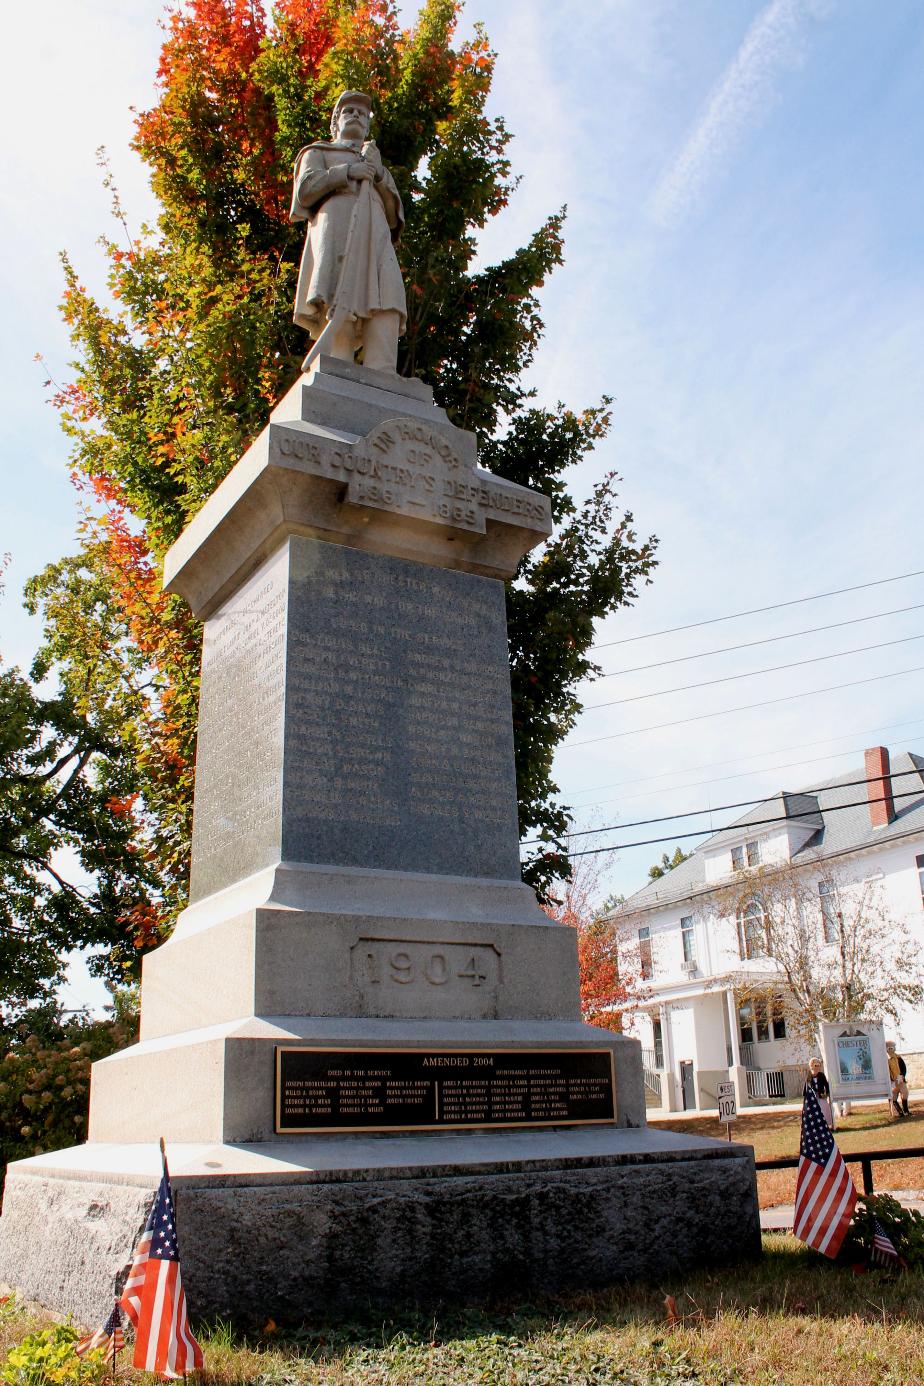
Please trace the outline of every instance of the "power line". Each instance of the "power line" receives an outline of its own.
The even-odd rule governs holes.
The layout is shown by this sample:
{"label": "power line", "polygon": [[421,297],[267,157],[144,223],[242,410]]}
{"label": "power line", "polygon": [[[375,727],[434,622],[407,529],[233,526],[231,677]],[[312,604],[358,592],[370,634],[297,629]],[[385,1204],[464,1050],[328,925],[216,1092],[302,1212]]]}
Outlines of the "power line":
{"label": "power line", "polygon": [[[856,729],[842,735],[815,740],[805,743],[795,743],[785,747],[775,748],[748,756],[740,756],[719,762],[704,763],[680,769],[677,773],[684,774],[734,764],[800,749],[808,749],[818,745],[854,736],[865,735],[920,725],[924,717],[912,721],[880,725],[872,728]],[[593,786],[588,789],[575,791],[575,793],[594,792],[661,779],[676,773],[673,769],[653,775],[608,783],[602,786]],[[767,772],[779,768],[792,768],[792,766],[764,767]],[[814,759],[830,758],[819,756],[808,762],[797,762],[792,765],[810,763]],[[832,755],[848,754],[853,753],[845,750]],[[759,774],[764,772],[759,768],[749,773]],[[686,788],[699,786],[683,785],[676,788]],[[591,807],[592,805],[579,805],[576,807]],[[715,782],[709,781],[702,784]]]}
{"label": "power line", "polygon": [[775,666],[767,666],[763,668],[681,686],[634,695],[601,704],[588,704],[581,711],[586,712],[686,691],[690,691],[753,677],[779,672],[833,659],[907,643],[924,638],[924,632],[869,645],[812,657]]}
{"label": "power line", "polygon": [[618,644],[626,644],[692,629],[699,628],[747,616],[769,612],[826,598],[867,589],[924,575],[924,569],[912,572],[872,581],[852,586],[802,597],[747,610],[638,635],[599,644],[591,647],[597,649],[608,648]]}
{"label": "power line", "polygon": [[861,745],[833,753],[768,767],[764,770],[755,770],[719,777],[709,781],[696,782],[666,787],[659,791],[647,791],[621,796],[617,799],[611,799],[572,806],[577,811],[598,807],[615,802],[625,802],[640,798],[650,797],[655,793],[670,794],[693,788],[699,788],[743,778],[749,778],[760,774],[796,768],[861,752],[867,748]]}
{"label": "power line", "polygon": [[[619,823],[602,827],[568,832],[561,835],[569,839],[640,826],[644,826],[707,814],[729,811],[762,803],[775,796],[765,795],[745,801],[717,805],[640,820]],[[797,791],[781,791],[792,793],[793,797],[804,795],[815,795],[877,782],[884,779],[892,780],[915,775],[920,779],[922,771],[915,768],[904,771],[893,771],[885,775],[875,775],[855,780],[841,781],[834,785],[828,784]],[[532,845],[548,839],[530,839],[522,845]],[[918,788],[908,793],[924,794],[924,782]],[[885,802],[882,800],[869,800],[869,802]],[[895,794],[892,798],[907,797]]]}
{"label": "power line", "polygon": [[[732,824],[720,829],[707,829],[672,834],[658,838],[625,843],[616,843],[600,848],[584,849],[578,852],[568,853],[569,859],[618,851],[642,846],[659,845],[695,837],[714,836],[727,831],[735,825]],[[741,826],[757,827],[789,822],[798,822],[807,815],[797,815],[793,817],[778,817],[761,820],[752,820],[746,825]],[[884,801],[867,799],[847,804],[831,806],[823,811],[825,815],[836,812]],[[921,791],[912,791],[905,794],[897,794],[892,797],[896,800]]]}
{"label": "power line", "polygon": [[671,658],[644,665],[609,671],[598,676],[601,679],[647,671],[676,664],[710,657],[832,630],[919,610],[924,609],[924,602],[905,607],[854,618],[825,625],[773,636],[719,648]]}
{"label": "power line", "polygon": [[616,739],[724,716],[742,711],[757,709],[790,701],[880,681],[924,670],[924,666],[916,666],[909,669],[880,674],[815,690],[809,690],[776,698],[693,716],[672,721],[605,735],[576,742],[565,742],[561,749],[565,750],[612,739]]}

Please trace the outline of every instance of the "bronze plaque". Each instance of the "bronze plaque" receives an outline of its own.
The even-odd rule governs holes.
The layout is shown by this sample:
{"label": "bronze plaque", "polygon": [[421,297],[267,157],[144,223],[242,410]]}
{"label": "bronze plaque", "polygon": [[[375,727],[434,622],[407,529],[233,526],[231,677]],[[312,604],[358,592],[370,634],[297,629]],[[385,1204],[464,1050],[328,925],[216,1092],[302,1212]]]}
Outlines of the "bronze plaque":
{"label": "bronze plaque", "polygon": [[280,1134],[603,1124],[615,1122],[615,1077],[611,1050],[481,1049],[341,1049],[276,1046],[275,1130]]}

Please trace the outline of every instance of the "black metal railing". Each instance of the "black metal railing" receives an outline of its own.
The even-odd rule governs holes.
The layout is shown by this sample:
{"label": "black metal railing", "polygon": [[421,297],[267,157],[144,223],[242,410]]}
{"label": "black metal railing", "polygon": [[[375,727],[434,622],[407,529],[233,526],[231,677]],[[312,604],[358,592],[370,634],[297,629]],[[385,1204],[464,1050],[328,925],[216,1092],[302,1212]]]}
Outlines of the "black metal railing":
{"label": "black metal railing", "polygon": [[[874,1193],[872,1166],[874,1162],[891,1160],[920,1158],[924,1157],[924,1146],[908,1147],[866,1151],[841,1151],[845,1163],[860,1163],[862,1168],[863,1193],[868,1196]],[[799,1157],[782,1157],[754,1161],[757,1172],[778,1169],[797,1169],[799,1164]]]}

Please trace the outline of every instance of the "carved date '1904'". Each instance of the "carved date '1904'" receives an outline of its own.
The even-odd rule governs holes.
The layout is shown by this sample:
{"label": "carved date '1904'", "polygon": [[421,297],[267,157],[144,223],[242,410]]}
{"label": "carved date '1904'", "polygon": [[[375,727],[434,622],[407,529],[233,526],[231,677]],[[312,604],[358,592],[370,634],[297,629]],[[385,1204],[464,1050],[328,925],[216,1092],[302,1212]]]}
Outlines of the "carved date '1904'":
{"label": "carved date '1904'", "polygon": [[497,982],[498,962],[496,950],[490,945],[433,944],[414,941],[398,941],[363,939],[353,957],[360,965],[362,983],[376,987],[383,985],[411,986],[415,983],[441,987],[455,983],[466,988],[493,987]]}

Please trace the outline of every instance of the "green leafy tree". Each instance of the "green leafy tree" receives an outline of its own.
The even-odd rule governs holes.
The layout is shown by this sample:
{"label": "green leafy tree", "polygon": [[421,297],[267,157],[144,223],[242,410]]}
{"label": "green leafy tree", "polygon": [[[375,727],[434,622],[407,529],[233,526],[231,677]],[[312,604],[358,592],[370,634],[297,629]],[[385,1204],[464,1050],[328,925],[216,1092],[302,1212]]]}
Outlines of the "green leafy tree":
{"label": "green leafy tree", "polygon": [[49,1005],[63,974],[65,953],[77,947],[94,949],[90,965],[113,982],[134,969],[132,942],[148,943],[144,925],[151,913],[152,874],[136,843],[134,774],[119,740],[65,693],[43,698],[16,669],[0,668],[0,1032],[10,1029],[30,1007]]}
{"label": "green leafy tree", "polygon": [[617,510],[616,476],[606,476],[582,502],[568,492],[568,474],[610,426],[607,400],[582,412],[537,407],[521,380],[543,332],[536,292],[562,258],[562,211],[554,211],[525,245],[491,267],[475,267],[478,232],[505,206],[514,187],[504,121],[485,114],[495,57],[482,30],[457,40],[457,0],[426,0],[412,28],[402,29],[393,0],[280,0],[270,20],[248,0],[186,0],[168,15],[155,105],[137,118],[135,148],[147,165],[160,206],[157,226],[133,235],[114,193],[117,236],[105,242],[111,301],[89,296],[66,257],[64,313],[77,352],[73,378],[55,391],[85,509],[81,552],[46,570],[32,585],[29,598],[45,619],[44,660],[61,664],[66,690],[91,688],[95,712],[112,720],[133,763],[139,801],[138,848],[158,863],[160,933],[184,903],[188,866],[200,632],[183,604],[158,590],[162,555],[266,422],[268,411],[296,376],[306,343],[290,320],[302,232],[287,221],[292,165],[300,145],[326,135],[331,106],[345,85],[369,91],[376,105],[375,136],[404,198],[408,223],[399,249],[410,310],[398,368],[427,380],[454,422],[477,433],[482,462],[498,474],[549,494],[557,529],[552,542],[524,561],[507,594],[521,831],[537,841],[523,874],[542,891],[569,867],[559,840],[569,821],[552,776],[552,754],[581,711],[576,685],[596,671],[589,652],[596,620],[633,599],[654,565],[653,542],[638,542],[631,515]]}
{"label": "green leafy tree", "polygon": [[685,861],[689,859],[692,853],[685,853],[678,845],[672,856],[662,852],[661,862],[652,865],[649,869],[648,875],[650,880],[659,880]]}

